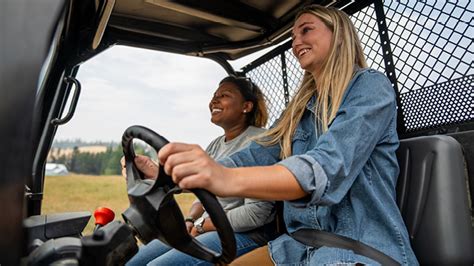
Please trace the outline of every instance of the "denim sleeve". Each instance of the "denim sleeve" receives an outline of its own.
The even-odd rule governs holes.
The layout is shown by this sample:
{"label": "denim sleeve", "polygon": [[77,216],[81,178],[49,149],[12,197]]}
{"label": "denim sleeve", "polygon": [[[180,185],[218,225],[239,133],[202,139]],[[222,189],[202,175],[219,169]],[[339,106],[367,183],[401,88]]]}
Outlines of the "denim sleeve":
{"label": "denim sleeve", "polygon": [[339,203],[346,194],[368,160],[378,142],[389,134],[391,129],[390,124],[396,117],[396,104],[394,91],[385,75],[373,69],[359,75],[346,92],[340,107],[328,130],[319,137],[315,146],[303,154],[289,157],[279,163],[291,171],[303,189],[311,195],[308,199],[310,204],[331,205]]}
{"label": "denim sleeve", "polygon": [[254,141],[252,141],[248,146],[237,152],[228,157],[216,161],[224,166],[233,168],[247,166],[247,167],[254,166],[263,166],[272,165],[278,162],[280,154],[280,149],[279,145],[275,145],[264,147]]}
{"label": "denim sleeve", "polygon": [[244,198],[244,204],[236,208],[232,209],[227,212],[227,216],[232,227],[235,232],[243,232],[258,228],[269,222],[273,219],[274,209],[274,202],[255,199]]}

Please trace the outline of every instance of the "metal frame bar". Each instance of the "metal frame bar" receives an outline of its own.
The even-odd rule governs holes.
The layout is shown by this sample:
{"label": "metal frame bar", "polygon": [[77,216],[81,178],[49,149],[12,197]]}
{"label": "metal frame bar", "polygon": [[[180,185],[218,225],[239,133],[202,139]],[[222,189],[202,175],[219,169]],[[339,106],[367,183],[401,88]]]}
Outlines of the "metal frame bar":
{"label": "metal frame bar", "polygon": [[388,33],[388,29],[382,0],[374,0],[374,7],[376,14],[377,19],[377,23],[379,31],[380,42],[382,50],[385,67],[386,74],[390,81],[395,92],[396,96],[397,106],[397,126],[398,132],[406,132],[405,119],[402,108],[401,101],[396,72],[392,51],[390,43],[390,39]]}
{"label": "metal frame bar", "polygon": [[280,55],[281,63],[282,67],[281,67],[283,82],[284,97],[285,101],[285,106],[287,106],[289,102],[289,96],[288,79],[287,70],[285,53],[283,51]]}

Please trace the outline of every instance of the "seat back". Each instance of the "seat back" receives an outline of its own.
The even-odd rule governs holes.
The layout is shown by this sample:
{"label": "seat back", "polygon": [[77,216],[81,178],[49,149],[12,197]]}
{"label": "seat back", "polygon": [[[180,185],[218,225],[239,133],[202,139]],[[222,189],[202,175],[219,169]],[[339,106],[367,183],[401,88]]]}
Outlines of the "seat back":
{"label": "seat back", "polygon": [[438,135],[433,135],[402,140],[397,154],[400,166],[400,174],[397,186],[397,202],[408,229],[414,251],[421,264],[452,265],[472,265],[474,261],[474,237],[469,208],[468,193],[463,153],[460,145],[453,137]]}

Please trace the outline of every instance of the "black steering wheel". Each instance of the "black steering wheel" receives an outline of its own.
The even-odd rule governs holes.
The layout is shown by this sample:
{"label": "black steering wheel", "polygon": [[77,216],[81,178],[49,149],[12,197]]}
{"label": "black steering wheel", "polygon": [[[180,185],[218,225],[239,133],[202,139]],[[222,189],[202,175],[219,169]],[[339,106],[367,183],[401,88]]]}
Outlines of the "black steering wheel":
{"label": "black steering wheel", "polygon": [[133,144],[133,139],[139,139],[150,145],[158,152],[168,141],[163,137],[149,129],[142,126],[131,126],[123,133],[122,144],[126,164],[127,184],[130,206],[122,215],[124,219],[134,230],[138,238],[145,244],[156,238],[174,248],[197,258],[216,264],[229,264],[236,256],[236,248],[235,237],[231,226],[224,211],[214,195],[204,189],[191,189],[190,191],[196,195],[208,213],[215,226],[221,242],[222,250],[221,254],[208,248],[189,235],[186,229],[184,218],[173,195],[183,192],[164,171],[163,167],[159,165],[159,173],[156,180],[146,179],[143,174],[136,167],[134,163],[135,154]]}

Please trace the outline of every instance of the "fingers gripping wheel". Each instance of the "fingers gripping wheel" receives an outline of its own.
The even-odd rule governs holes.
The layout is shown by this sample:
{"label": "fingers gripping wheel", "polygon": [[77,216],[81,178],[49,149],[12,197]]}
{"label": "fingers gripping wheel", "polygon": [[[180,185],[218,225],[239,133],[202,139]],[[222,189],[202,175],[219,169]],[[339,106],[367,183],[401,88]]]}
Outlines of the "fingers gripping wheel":
{"label": "fingers gripping wheel", "polygon": [[199,189],[191,190],[199,199],[208,213],[214,224],[221,241],[222,253],[220,254],[206,247],[188,234],[183,216],[178,205],[174,199],[174,195],[183,192],[173,182],[170,176],[165,173],[161,165],[159,167],[159,173],[156,180],[145,179],[143,174],[136,167],[134,163],[135,155],[133,145],[134,138],[144,141],[158,151],[169,141],[151,130],[141,126],[131,126],[123,133],[122,144],[126,166],[127,184],[130,206],[122,215],[124,219],[135,231],[142,242],[147,243],[156,238],[176,249],[198,258],[216,264],[229,263],[236,257],[236,247],[234,234],[226,215],[224,211],[214,195],[205,190]]}

